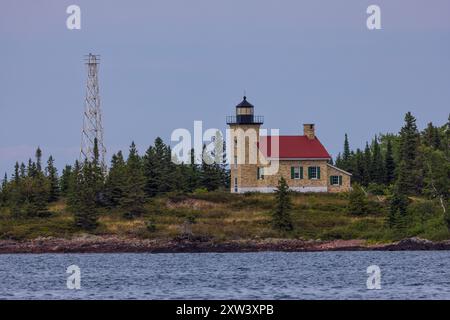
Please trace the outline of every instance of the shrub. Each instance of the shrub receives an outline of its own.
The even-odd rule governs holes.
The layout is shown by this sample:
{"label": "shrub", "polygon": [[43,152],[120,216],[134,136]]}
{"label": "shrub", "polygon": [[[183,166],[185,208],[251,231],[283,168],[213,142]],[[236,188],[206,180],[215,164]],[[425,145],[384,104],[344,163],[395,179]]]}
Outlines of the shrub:
{"label": "shrub", "polygon": [[367,189],[370,194],[375,195],[385,195],[386,193],[386,187],[383,185],[378,184],[374,183],[370,183]]}
{"label": "shrub", "polygon": [[352,190],[349,194],[349,199],[348,208],[347,206],[348,213],[355,215],[363,215],[368,213],[368,204],[367,197],[364,192],[362,188],[359,184],[355,183]]}

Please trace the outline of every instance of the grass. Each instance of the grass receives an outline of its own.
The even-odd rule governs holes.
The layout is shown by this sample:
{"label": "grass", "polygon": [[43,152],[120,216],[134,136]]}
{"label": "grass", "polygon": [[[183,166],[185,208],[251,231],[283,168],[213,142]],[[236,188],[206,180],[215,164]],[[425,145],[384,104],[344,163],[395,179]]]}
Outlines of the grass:
{"label": "grass", "polygon": [[[274,203],[274,196],[270,194],[232,194],[225,192],[208,192],[186,195],[175,194],[154,198],[147,202],[144,216],[131,220],[124,219],[119,210],[102,209],[99,218],[99,227],[91,233],[98,235],[112,235],[152,239],[173,239],[182,233],[182,225],[188,218],[196,222],[190,226],[194,235],[208,238],[216,241],[250,239],[279,238],[294,238],[332,240],[337,239],[362,239],[372,242],[387,242],[410,236],[418,236],[432,240],[450,239],[449,231],[444,224],[438,205],[434,202],[422,199],[414,199],[410,212],[410,222],[406,228],[401,230],[391,230],[386,227],[386,204],[374,198],[370,215],[356,216],[348,214],[346,209],[348,201],[346,194],[292,194],[293,207],[292,216],[295,230],[289,233],[272,230],[270,220],[270,213]],[[0,239],[34,239],[40,237],[62,237],[67,238],[86,233],[75,228],[72,214],[67,212],[65,202],[61,201],[51,205],[52,216],[45,218],[28,218],[16,219],[6,210],[0,211]],[[152,227],[148,228],[149,222]]]}

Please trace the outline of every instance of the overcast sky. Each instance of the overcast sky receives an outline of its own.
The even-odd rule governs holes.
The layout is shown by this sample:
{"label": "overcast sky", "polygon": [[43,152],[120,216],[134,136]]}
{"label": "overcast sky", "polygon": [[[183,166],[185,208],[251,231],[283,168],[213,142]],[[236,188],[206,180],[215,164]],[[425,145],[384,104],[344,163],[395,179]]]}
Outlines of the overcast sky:
{"label": "overcast sky", "polygon": [[[405,112],[412,111],[421,129],[429,122],[444,124],[450,110],[450,0],[421,1],[405,0],[388,1],[340,0],[221,0],[87,1],[1,0],[0,12],[0,172],[11,171],[15,161],[26,161],[40,145],[46,158],[51,153],[56,158],[58,167],[74,161],[79,154],[86,75],[82,56],[90,52],[101,55],[100,78],[101,101],[104,114],[105,140],[109,155],[119,149],[126,149],[133,139],[142,153],[158,135],[168,142],[175,128],[193,129],[193,120],[203,120],[205,128],[225,128],[225,116],[233,114],[235,105],[241,101],[245,89],[257,115],[265,115],[265,128],[280,128],[280,134],[301,134],[302,123],[316,123],[317,136],[334,157],[342,148],[344,134],[348,132],[352,148],[364,146],[365,142],[379,132],[397,132],[402,124]],[[366,26],[366,9],[371,3],[381,6],[382,30],[369,31]],[[72,4],[81,6],[81,30],[67,30],[66,25],[66,7]]]}

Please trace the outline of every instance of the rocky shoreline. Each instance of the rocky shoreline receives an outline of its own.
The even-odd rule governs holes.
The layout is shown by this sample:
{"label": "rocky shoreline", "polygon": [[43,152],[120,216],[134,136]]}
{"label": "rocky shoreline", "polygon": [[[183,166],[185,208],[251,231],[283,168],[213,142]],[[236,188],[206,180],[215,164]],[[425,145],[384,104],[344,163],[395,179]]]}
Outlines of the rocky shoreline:
{"label": "rocky shoreline", "polygon": [[0,240],[0,254],[31,253],[182,253],[205,252],[256,252],[269,251],[292,252],[339,251],[381,251],[428,250],[450,250],[450,240],[438,242],[417,238],[411,238],[388,244],[368,244],[363,240],[341,240],[327,241],[292,239],[239,240],[216,242],[206,239],[181,239],[165,240],[161,239],[149,240],[116,237],[112,236],[103,237],[99,236],[83,236],[71,239],[51,238],[40,238],[24,241]]}

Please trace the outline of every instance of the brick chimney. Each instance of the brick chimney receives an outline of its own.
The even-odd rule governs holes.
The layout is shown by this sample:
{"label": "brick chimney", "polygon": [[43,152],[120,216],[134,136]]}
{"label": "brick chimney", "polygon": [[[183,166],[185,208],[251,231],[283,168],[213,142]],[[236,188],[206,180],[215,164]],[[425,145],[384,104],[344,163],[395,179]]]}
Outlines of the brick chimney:
{"label": "brick chimney", "polygon": [[304,131],[304,135],[309,139],[314,139],[315,137],[315,125],[313,124],[304,124],[303,127]]}

